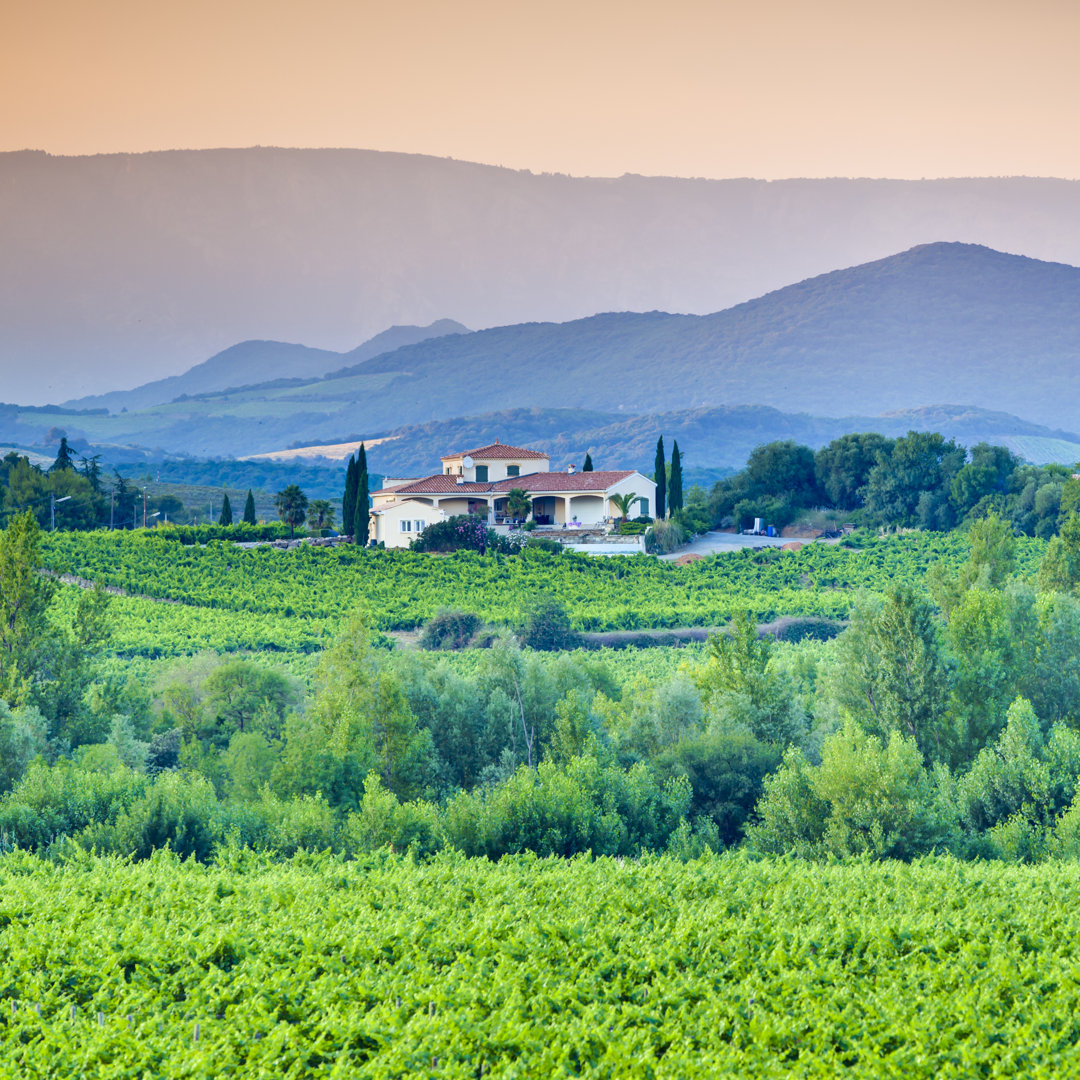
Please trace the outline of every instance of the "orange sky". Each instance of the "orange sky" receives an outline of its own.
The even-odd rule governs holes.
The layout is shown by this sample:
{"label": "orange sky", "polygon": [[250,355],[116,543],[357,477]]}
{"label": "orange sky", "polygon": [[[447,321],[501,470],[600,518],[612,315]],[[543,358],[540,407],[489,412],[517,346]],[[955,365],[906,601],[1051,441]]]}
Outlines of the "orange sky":
{"label": "orange sky", "polygon": [[625,172],[716,177],[1035,175],[1080,178],[1080,4],[1067,0],[916,0],[901,3],[870,0],[678,0],[644,3],[627,0],[290,0],[24,0],[0,18],[0,150],[35,148],[63,154],[246,145],[343,146],[425,153],[543,171],[614,176]]}

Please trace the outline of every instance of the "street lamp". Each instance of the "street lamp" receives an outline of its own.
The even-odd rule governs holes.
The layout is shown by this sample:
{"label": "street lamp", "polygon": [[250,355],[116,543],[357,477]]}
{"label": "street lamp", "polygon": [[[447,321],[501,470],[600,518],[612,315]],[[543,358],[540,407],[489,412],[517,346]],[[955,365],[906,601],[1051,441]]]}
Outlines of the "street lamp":
{"label": "street lamp", "polygon": [[56,498],[54,493],[50,493],[50,504],[51,526],[51,531],[55,531],[56,525],[55,508],[58,503],[62,503],[71,499],[71,496],[66,496],[59,499]]}

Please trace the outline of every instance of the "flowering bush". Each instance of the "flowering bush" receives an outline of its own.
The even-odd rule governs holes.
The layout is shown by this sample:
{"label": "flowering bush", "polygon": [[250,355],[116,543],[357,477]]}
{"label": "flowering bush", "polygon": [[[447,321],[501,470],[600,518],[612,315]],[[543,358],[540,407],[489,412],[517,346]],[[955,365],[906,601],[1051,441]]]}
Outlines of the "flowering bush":
{"label": "flowering bush", "polygon": [[484,519],[476,515],[458,515],[441,522],[432,523],[410,544],[412,550],[424,552],[446,552],[460,550],[491,551],[504,550],[503,542],[487,524]]}

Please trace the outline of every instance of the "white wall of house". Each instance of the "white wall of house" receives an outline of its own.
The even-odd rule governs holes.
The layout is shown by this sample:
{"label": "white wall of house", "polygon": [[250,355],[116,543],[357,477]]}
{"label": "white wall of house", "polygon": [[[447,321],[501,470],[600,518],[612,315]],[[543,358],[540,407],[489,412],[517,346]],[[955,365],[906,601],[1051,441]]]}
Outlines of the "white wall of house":
{"label": "white wall of house", "polygon": [[444,475],[463,476],[467,482],[494,482],[509,478],[540,472],[548,472],[550,463],[548,458],[486,458],[476,461],[467,469],[463,463],[463,457],[447,458],[442,461]]}
{"label": "white wall of house", "polygon": [[584,525],[593,525],[602,523],[606,515],[605,510],[606,500],[603,492],[585,493],[568,496],[566,509],[567,521],[577,521]]}
{"label": "white wall of house", "polygon": [[[640,497],[630,516],[635,517],[645,514],[651,516],[655,516],[656,504],[656,483],[638,472],[634,472],[628,477],[609,488],[606,496],[635,493]],[[614,517],[620,517],[620,511],[609,502],[607,516]],[[644,505],[639,499],[645,500]]]}
{"label": "white wall of house", "polygon": [[444,520],[447,515],[443,510],[420,500],[407,500],[388,506],[371,514],[371,522],[370,537],[378,542],[384,543],[387,548],[406,548],[429,524]]}

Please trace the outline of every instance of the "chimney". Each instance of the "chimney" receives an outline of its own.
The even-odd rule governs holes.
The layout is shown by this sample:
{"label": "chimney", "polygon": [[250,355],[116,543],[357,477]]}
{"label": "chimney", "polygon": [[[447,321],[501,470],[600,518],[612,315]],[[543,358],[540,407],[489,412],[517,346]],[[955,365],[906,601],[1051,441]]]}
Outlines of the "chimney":
{"label": "chimney", "polygon": [[576,464],[569,464],[567,468],[568,475],[574,475],[576,468]]}
{"label": "chimney", "polygon": [[458,475],[455,482],[459,485],[463,485],[465,482],[463,475]]}

